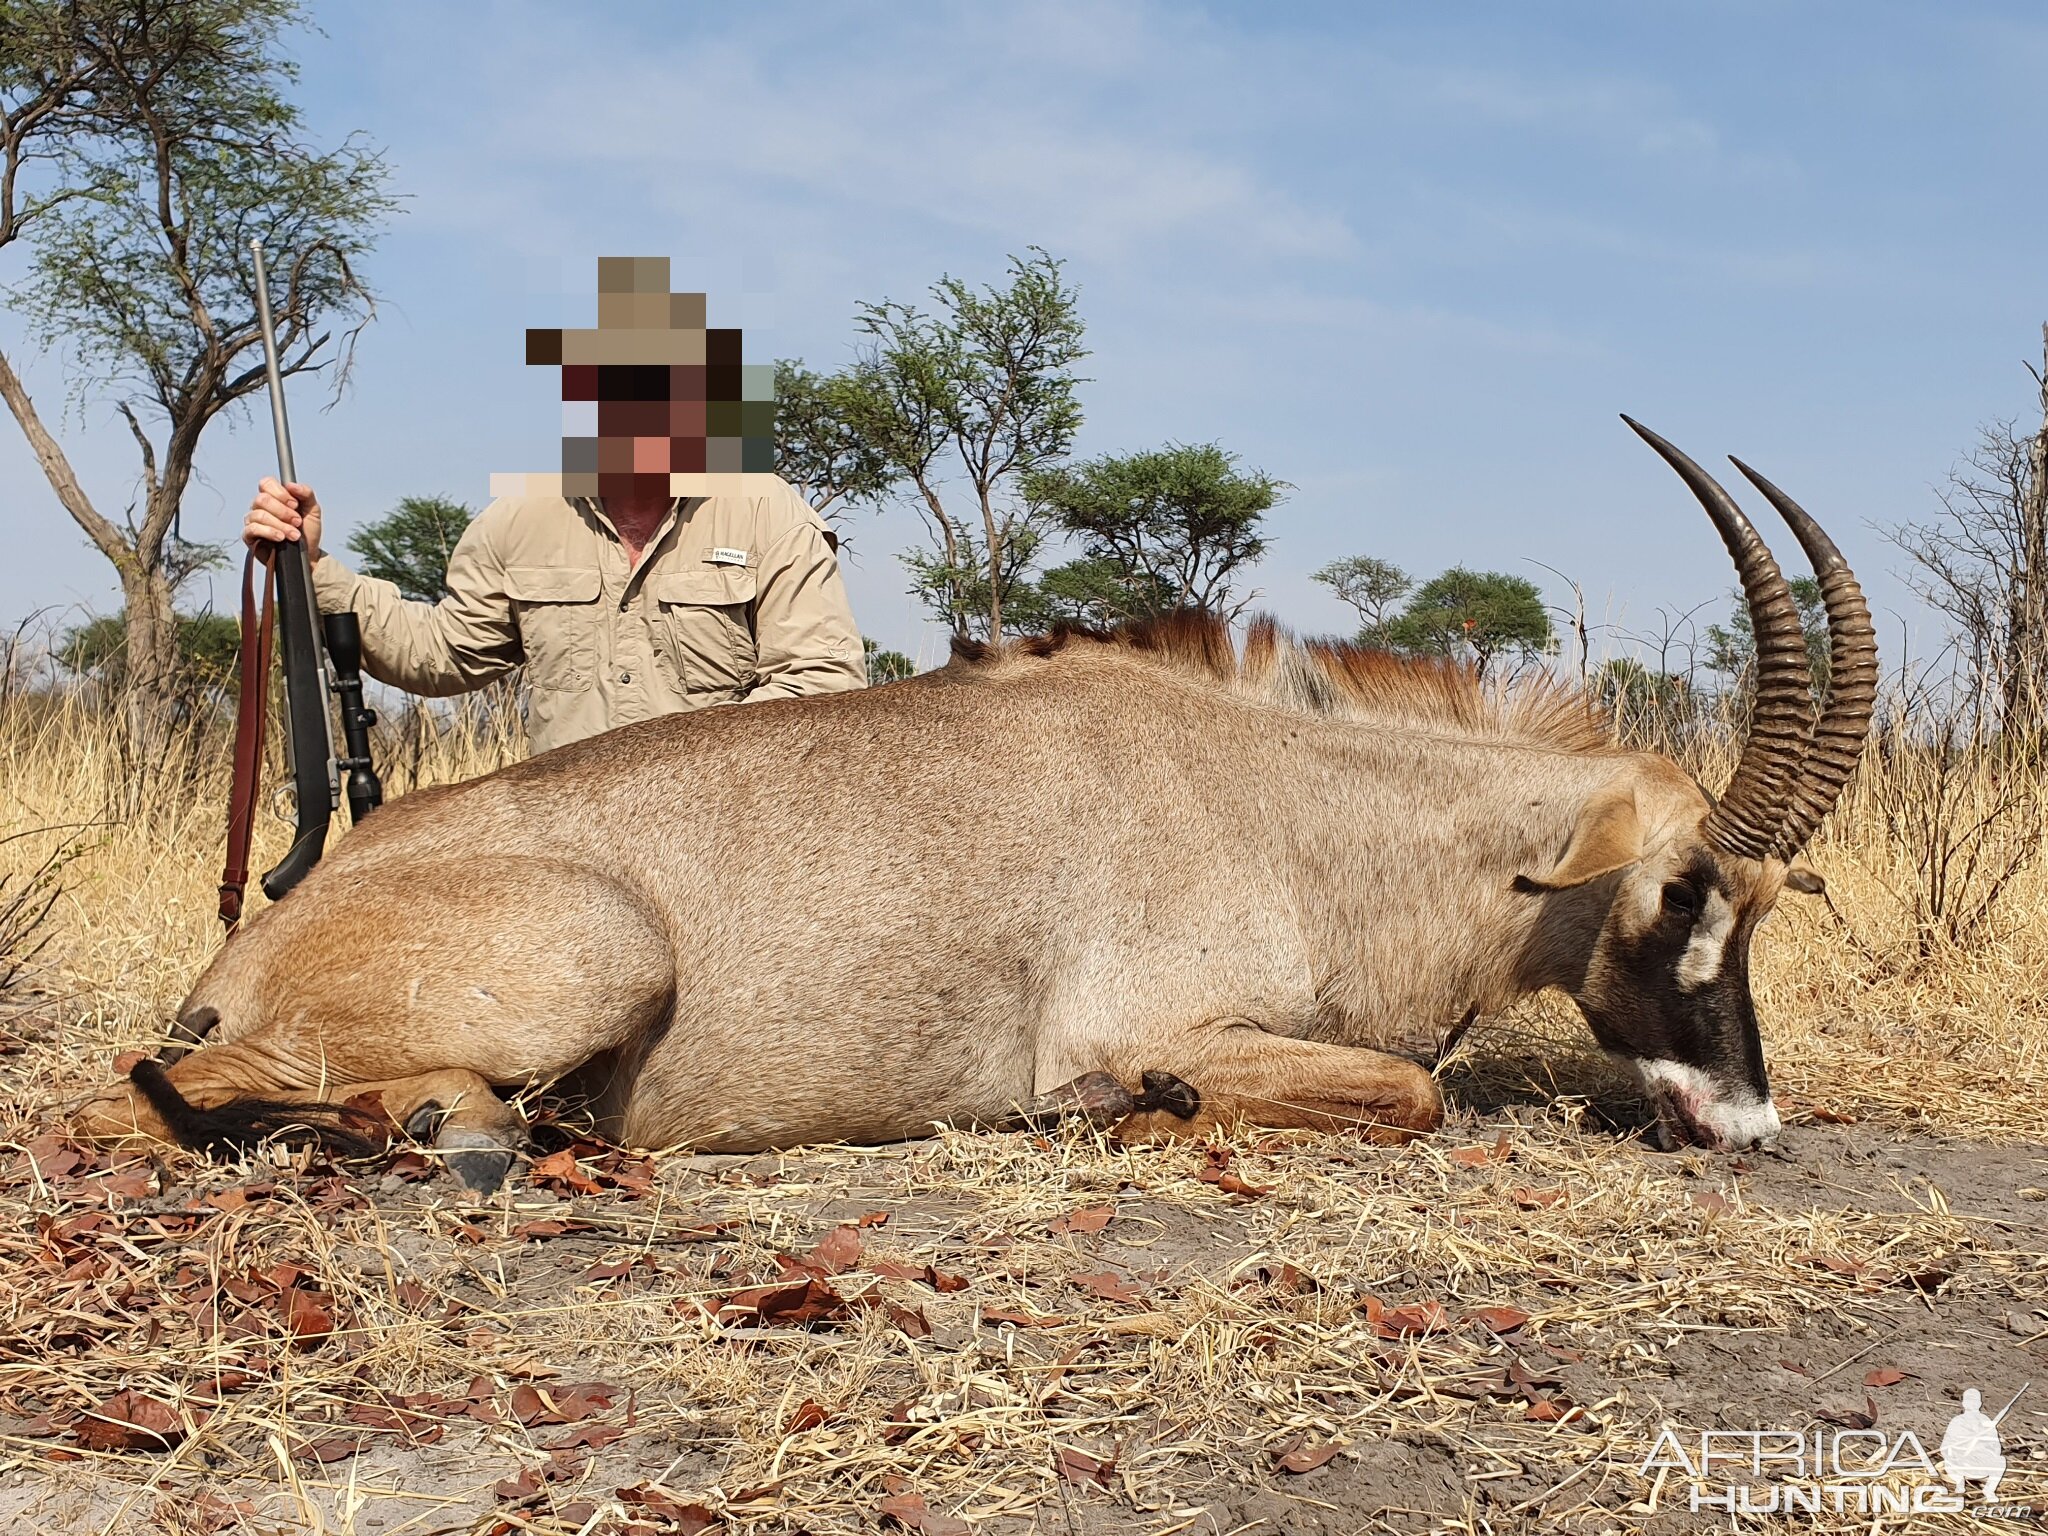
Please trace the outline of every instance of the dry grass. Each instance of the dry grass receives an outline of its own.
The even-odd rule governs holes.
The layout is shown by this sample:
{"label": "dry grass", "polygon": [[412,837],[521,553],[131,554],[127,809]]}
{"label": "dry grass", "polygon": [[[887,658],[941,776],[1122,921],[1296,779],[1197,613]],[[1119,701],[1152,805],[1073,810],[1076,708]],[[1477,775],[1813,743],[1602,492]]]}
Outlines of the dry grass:
{"label": "dry grass", "polygon": [[[2048,1238],[2028,1157],[2048,1107],[2048,871],[2025,862],[1968,948],[1928,941],[1914,904],[1920,847],[1894,820],[1929,763],[1906,752],[1863,774],[1815,858],[1833,905],[1788,900],[1758,943],[1756,988],[1781,1105],[1812,1148],[1796,1163],[1648,1155],[1613,1127],[1631,1113],[1565,1007],[1545,1000],[1479,1029],[1444,1070],[1457,1112],[1445,1137],[1392,1154],[1325,1137],[1241,1138],[1224,1147],[1121,1148],[1095,1135],[942,1135],[912,1147],[638,1164],[583,1146],[574,1185],[525,1177],[480,1207],[424,1166],[334,1171],[285,1154],[247,1167],[80,1162],[48,1136],[54,1106],[107,1076],[117,1051],[150,1048],[218,937],[213,911],[224,788],[217,744],[197,744],[182,776],[123,806],[117,753],[83,704],[15,701],[0,719],[0,880],[20,881],[70,847],[34,992],[0,1001],[0,1142],[0,1200],[19,1222],[0,1236],[0,1303],[0,1526],[73,1530],[691,1530],[694,1507],[740,1532],[917,1529],[1074,1532],[1695,1529],[1681,1494],[1636,1475],[1657,1425],[1769,1425],[1875,1401],[1881,1426],[1911,1425],[1931,1446],[1955,1386],[2047,1375]],[[518,746],[475,714],[457,731],[414,733],[401,778],[429,782],[483,772]],[[98,1449],[91,1414],[140,1397],[164,1407],[167,1445]],[[2023,1408],[2008,1424],[2009,1497],[2048,1501],[2039,1425]],[[809,1280],[816,1316],[747,1316],[744,1292]],[[1963,812],[2010,794],[1988,773],[1948,784]],[[831,1242],[813,1274],[791,1269],[839,1227],[873,1212],[888,1219]],[[1973,1515],[1892,1522],[1891,1529],[2010,1528]],[[2041,829],[2004,816],[1991,832],[2001,858]],[[1854,1513],[1798,1518],[1799,1529],[1874,1529]],[[1974,1202],[1977,1173],[2012,1197],[1987,1216]],[[1904,1384],[1861,1386],[1876,1363],[1907,1370]],[[551,1413],[567,1385],[616,1387]],[[262,828],[258,868],[285,845],[276,821]]]}

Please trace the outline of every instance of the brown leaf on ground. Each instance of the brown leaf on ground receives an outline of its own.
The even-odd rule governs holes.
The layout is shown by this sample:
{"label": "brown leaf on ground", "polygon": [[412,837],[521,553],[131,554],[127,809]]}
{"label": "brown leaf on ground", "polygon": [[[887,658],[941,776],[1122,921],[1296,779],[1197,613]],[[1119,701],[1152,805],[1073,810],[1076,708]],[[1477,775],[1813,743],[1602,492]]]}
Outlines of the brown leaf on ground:
{"label": "brown leaf on ground", "polygon": [[1106,1488],[1114,1487],[1115,1458],[1101,1459],[1076,1447],[1060,1446],[1056,1453],[1056,1468],[1061,1478],[1074,1486]]}
{"label": "brown leaf on ground", "polygon": [[1692,1203],[1711,1214],[1722,1214],[1732,1211],[1734,1207],[1726,1197],[1716,1192],[1705,1191],[1692,1194]]}
{"label": "brown leaf on ground", "polygon": [[335,1330],[334,1298],[326,1293],[293,1289],[285,1292],[281,1298],[278,1308],[286,1329],[293,1339],[303,1347],[315,1347]]}
{"label": "brown leaf on ground", "polygon": [[862,1229],[885,1226],[890,1220],[893,1213],[885,1210],[868,1211],[858,1217],[852,1225]]}
{"label": "brown leaf on ground", "polygon": [[1858,1116],[1853,1113],[1835,1111],[1819,1105],[1812,1105],[1808,1111],[1812,1119],[1822,1123],[1836,1125],[1852,1125],[1858,1123]]}
{"label": "brown leaf on ground", "polygon": [[1510,1197],[1517,1206],[1526,1210],[1551,1208],[1563,1202],[1566,1197],[1566,1191],[1560,1187],[1538,1188],[1519,1186],[1510,1191]]}
{"label": "brown leaf on ground", "polygon": [[1388,1339],[1447,1331],[1452,1325],[1446,1309],[1437,1301],[1426,1301],[1390,1308],[1383,1308],[1377,1318],[1368,1317],[1379,1337]]}
{"label": "brown leaf on ground", "polygon": [[1530,1314],[1523,1310],[1512,1306],[1497,1306],[1475,1309],[1469,1317],[1494,1333],[1508,1333],[1524,1326],[1530,1321]]}
{"label": "brown leaf on ground", "polygon": [[1066,1216],[1056,1219],[1049,1224],[1051,1232],[1066,1235],[1079,1235],[1100,1233],[1114,1217],[1114,1208],[1106,1206],[1077,1208]]}
{"label": "brown leaf on ground", "polygon": [[169,1405],[131,1390],[114,1395],[83,1415],[72,1429],[72,1439],[89,1450],[114,1451],[130,1450],[161,1451],[175,1447],[187,1437],[188,1429],[180,1415]]}
{"label": "brown leaf on ground", "polygon": [[924,1282],[937,1292],[946,1294],[955,1293],[967,1289],[971,1283],[967,1277],[938,1270],[935,1266],[928,1264],[923,1267],[921,1277]]}
{"label": "brown leaf on ground", "polygon": [[1866,1373],[1864,1380],[1865,1387],[1882,1388],[1896,1385],[1906,1379],[1906,1373],[1895,1368],[1886,1367],[1874,1369]]}
{"label": "brown leaf on ground", "polygon": [[823,1426],[834,1417],[821,1404],[811,1399],[804,1399],[784,1424],[784,1433],[801,1433]]}
{"label": "brown leaf on ground", "polygon": [[1308,1472],[1326,1464],[1345,1448],[1340,1442],[1310,1443],[1305,1436],[1297,1436],[1272,1452],[1272,1459],[1279,1470],[1298,1475]]}
{"label": "brown leaf on ground", "polygon": [[1530,1403],[1523,1413],[1524,1420],[1535,1422],[1562,1422],[1578,1410],[1567,1398],[1546,1395]]}
{"label": "brown leaf on ground", "polygon": [[834,1275],[846,1272],[858,1264],[862,1250],[862,1242],[858,1226],[846,1224],[833,1228],[806,1256],[806,1262],[826,1275]]}
{"label": "brown leaf on ground", "polygon": [[668,1527],[662,1536],[697,1536],[721,1524],[720,1519],[701,1503],[685,1501],[654,1484],[642,1483],[614,1490],[617,1498],[633,1512],[635,1520],[650,1519],[666,1522]]}
{"label": "brown leaf on ground", "polygon": [[1820,1411],[1815,1416],[1823,1421],[1844,1428],[1856,1430],[1867,1430],[1874,1427],[1878,1418],[1877,1406],[1873,1398],[1866,1395],[1865,1409],[1861,1410],[1849,1409]]}
{"label": "brown leaf on ground", "polygon": [[755,1322],[765,1326],[805,1327],[842,1320],[849,1315],[848,1301],[820,1280],[806,1279],[795,1284],[751,1288],[734,1293],[718,1310],[719,1321],[729,1324]]}
{"label": "brown leaf on ground", "polygon": [[342,1436],[335,1436],[299,1445],[292,1453],[295,1459],[327,1464],[347,1459],[359,1453],[364,1445],[360,1439]]}
{"label": "brown leaf on ground", "polygon": [[[513,1238],[523,1241],[542,1241],[566,1235],[593,1230],[592,1223],[571,1219],[546,1219],[527,1222],[514,1226],[510,1234]],[[481,1242],[483,1235],[480,1231],[477,1240]]]}
{"label": "brown leaf on ground", "polygon": [[1262,1197],[1270,1193],[1270,1189],[1252,1185],[1230,1170],[1233,1152],[1229,1147],[1212,1145],[1205,1149],[1205,1164],[1197,1173],[1198,1180],[1213,1185],[1226,1194],[1247,1199]]}
{"label": "brown leaf on ground", "polygon": [[1103,1299],[1124,1303],[1136,1303],[1144,1293],[1125,1277],[1112,1271],[1103,1272],[1069,1275],[1068,1280],[1078,1288]]}
{"label": "brown leaf on ground", "polygon": [[626,1429],[615,1424],[578,1424],[561,1440],[542,1447],[552,1453],[580,1449],[602,1449],[625,1437]]}
{"label": "brown leaf on ground", "polygon": [[529,1170],[530,1179],[537,1186],[568,1194],[596,1194],[602,1191],[603,1186],[580,1169],[573,1149],[566,1148],[533,1161]]}
{"label": "brown leaf on ground", "polygon": [[914,1338],[928,1338],[932,1336],[931,1324],[922,1309],[910,1308],[887,1302],[884,1307],[884,1313],[888,1320],[908,1336]]}
{"label": "brown leaf on ground", "polygon": [[898,1493],[882,1499],[877,1511],[883,1519],[920,1536],[969,1536],[971,1529],[967,1522],[931,1510],[922,1496],[914,1493]]}

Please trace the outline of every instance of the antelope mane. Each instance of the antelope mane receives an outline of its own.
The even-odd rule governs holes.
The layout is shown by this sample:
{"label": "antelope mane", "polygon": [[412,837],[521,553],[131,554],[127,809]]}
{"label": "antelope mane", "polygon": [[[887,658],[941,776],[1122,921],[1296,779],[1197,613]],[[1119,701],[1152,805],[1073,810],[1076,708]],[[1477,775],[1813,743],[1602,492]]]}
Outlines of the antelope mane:
{"label": "antelope mane", "polygon": [[1568,753],[1620,752],[1604,720],[1583,691],[1541,674],[1489,686],[1472,665],[1449,659],[1403,656],[1339,640],[1295,638],[1268,616],[1251,621],[1241,649],[1234,644],[1227,621],[1210,613],[1188,610],[1103,630],[1068,625],[999,646],[956,638],[953,657],[972,672],[1008,660],[1058,657],[1082,666],[1133,660],[1299,715],[1360,720],[1423,732],[1507,742]]}

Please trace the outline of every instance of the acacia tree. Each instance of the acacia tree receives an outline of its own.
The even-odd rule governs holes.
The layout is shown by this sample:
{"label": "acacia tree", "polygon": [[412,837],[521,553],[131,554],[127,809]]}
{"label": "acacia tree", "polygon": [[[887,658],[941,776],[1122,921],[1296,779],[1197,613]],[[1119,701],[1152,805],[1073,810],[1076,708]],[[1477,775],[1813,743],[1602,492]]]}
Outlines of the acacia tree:
{"label": "acacia tree", "polygon": [[[1000,639],[1006,622],[1029,621],[1037,602],[1028,575],[1044,541],[1043,515],[1017,494],[1018,478],[1066,455],[1081,421],[1073,366],[1085,357],[1076,291],[1062,280],[1062,263],[1034,246],[1028,256],[1010,258],[1008,284],[975,290],[961,279],[947,276],[931,287],[936,313],[889,301],[861,305],[856,321],[871,345],[850,375],[850,421],[898,478],[909,481],[933,547],[902,557],[913,578],[912,590],[960,634]],[[964,510],[948,498],[947,483],[955,478],[964,482],[972,504]]]}
{"label": "acacia tree", "polygon": [[1886,534],[1914,562],[1906,578],[1919,596],[1949,619],[1959,632],[1985,693],[1996,702],[2004,728],[2024,737],[2048,730],[2048,325],[2044,325],[2042,367],[2027,366],[2037,389],[2040,429],[2024,433],[2015,420],[1990,424],[1940,493],[1945,515],[1940,521],[1892,528]]}
{"label": "acacia tree", "polygon": [[287,91],[297,76],[280,38],[300,18],[296,0],[7,0],[0,24],[0,249],[26,238],[32,252],[27,276],[7,290],[41,347],[73,359],[74,398],[112,398],[139,452],[140,491],[117,522],[93,503],[9,360],[0,352],[0,393],[27,437],[58,501],[114,566],[122,585],[129,746],[139,764],[156,762],[174,709],[177,658],[174,592],[196,564],[174,535],[203,430],[228,407],[264,386],[248,242],[260,237],[279,265],[273,290],[282,371],[289,375],[333,365],[338,388],[354,338],[372,307],[352,265],[391,206],[380,156],[355,137],[325,153],[304,142]]}
{"label": "acacia tree", "polygon": [[1258,472],[1239,473],[1234,456],[1215,445],[1181,445],[1035,470],[1021,477],[1022,495],[1047,523],[1080,542],[1082,558],[1045,574],[1039,584],[1049,599],[1070,601],[1082,618],[1116,621],[1192,607],[1234,619],[1257,595],[1236,599],[1233,589],[1244,568],[1262,558],[1266,545],[1261,522],[1288,484]]}
{"label": "acacia tree", "polygon": [[877,501],[899,478],[876,443],[862,432],[859,381],[846,373],[819,375],[793,360],[779,360],[775,366],[776,471],[827,521],[836,522],[849,505]]}
{"label": "acacia tree", "polygon": [[1471,657],[1483,675],[1497,658],[1506,655],[1530,659],[1553,650],[1555,641],[1550,618],[1537,586],[1523,577],[1453,567],[1416,588],[1401,611],[1368,640],[1409,654]]}
{"label": "acacia tree", "polygon": [[1386,626],[1394,615],[1396,605],[1414,589],[1414,580],[1392,562],[1371,555],[1357,555],[1330,562],[1314,573],[1312,579],[1331,587],[1336,596],[1357,612],[1360,622],[1360,644],[1382,645]]}
{"label": "acacia tree", "polygon": [[469,506],[440,496],[402,497],[391,512],[360,527],[348,536],[347,548],[359,558],[361,574],[392,581],[407,599],[436,603],[448,594],[445,572],[455,547],[475,514]]}

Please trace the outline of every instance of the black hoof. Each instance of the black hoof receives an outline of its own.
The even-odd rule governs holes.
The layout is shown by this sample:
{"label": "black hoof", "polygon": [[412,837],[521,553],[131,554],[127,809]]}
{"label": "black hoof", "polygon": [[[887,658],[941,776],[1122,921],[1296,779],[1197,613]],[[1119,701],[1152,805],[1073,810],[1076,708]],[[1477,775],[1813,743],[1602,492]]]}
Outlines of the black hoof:
{"label": "black hoof", "polygon": [[478,1132],[457,1130],[443,1135],[441,1145],[447,1165],[461,1183],[480,1196],[490,1196],[501,1187],[515,1160],[516,1154],[498,1142]]}
{"label": "black hoof", "polygon": [[1201,1109],[1201,1095],[1194,1086],[1170,1073],[1157,1069],[1144,1071],[1141,1076],[1141,1092],[1135,1100],[1134,1109],[1138,1111],[1163,1111],[1183,1120],[1193,1119]]}
{"label": "black hoof", "polygon": [[422,1103],[405,1122],[404,1131],[411,1138],[422,1143],[429,1142],[446,1112],[438,1102],[429,1099]]}

